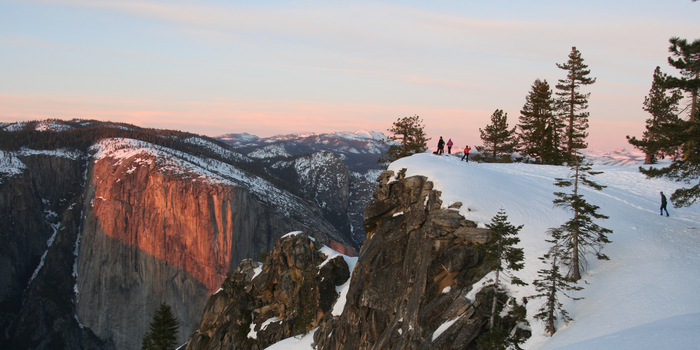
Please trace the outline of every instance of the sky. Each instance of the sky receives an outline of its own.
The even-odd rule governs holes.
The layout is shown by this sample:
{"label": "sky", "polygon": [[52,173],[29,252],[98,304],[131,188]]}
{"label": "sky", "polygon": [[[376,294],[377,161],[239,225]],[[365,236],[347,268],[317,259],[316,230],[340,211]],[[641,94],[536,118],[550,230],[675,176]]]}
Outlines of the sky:
{"label": "sky", "polygon": [[667,63],[669,38],[678,37],[693,40],[700,37],[700,3],[689,0],[607,1],[333,1],[140,1],[102,0],[0,1],[0,122],[79,118],[131,123],[139,126],[182,130],[210,136],[245,132],[263,137],[289,133],[367,130],[385,132],[399,118],[415,115],[422,117],[431,147],[441,136],[452,139],[457,147],[480,145],[479,128],[485,128],[496,108],[506,111],[510,126],[516,125],[526,97],[536,79],[546,80],[553,86],[566,75],[556,64],[566,62],[573,46],[579,50],[597,83],[581,88],[590,94],[589,147],[605,150],[629,147],[625,135],[641,136],[648,116],[641,106],[650,89],[654,67],[660,66],[663,72],[678,75]]}

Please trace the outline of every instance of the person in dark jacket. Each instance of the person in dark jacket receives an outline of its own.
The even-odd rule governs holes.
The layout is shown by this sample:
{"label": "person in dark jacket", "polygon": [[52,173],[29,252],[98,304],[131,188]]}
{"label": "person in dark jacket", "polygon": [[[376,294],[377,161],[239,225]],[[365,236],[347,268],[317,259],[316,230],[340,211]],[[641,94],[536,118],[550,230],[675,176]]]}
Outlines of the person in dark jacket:
{"label": "person in dark jacket", "polygon": [[666,211],[666,215],[668,218],[669,214],[667,210],[667,199],[663,192],[660,192],[661,198],[661,204],[660,211],[660,215],[663,215],[663,212]]}
{"label": "person in dark jacket", "polygon": [[444,147],[445,143],[441,135],[440,138],[438,142],[438,147],[437,154],[440,155],[444,153]]}
{"label": "person in dark jacket", "polygon": [[469,160],[469,153],[471,149],[468,145],[466,145],[464,151],[464,156],[463,154],[462,160],[465,160],[465,158],[467,163]]}

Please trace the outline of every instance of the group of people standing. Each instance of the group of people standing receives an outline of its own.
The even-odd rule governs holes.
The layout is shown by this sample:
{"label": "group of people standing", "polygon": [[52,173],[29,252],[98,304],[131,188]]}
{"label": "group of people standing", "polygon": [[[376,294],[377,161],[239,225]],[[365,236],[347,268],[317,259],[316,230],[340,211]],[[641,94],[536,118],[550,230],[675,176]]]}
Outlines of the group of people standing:
{"label": "group of people standing", "polygon": [[[446,144],[442,136],[440,136],[437,147],[437,151],[433,153],[439,155],[444,154],[444,147],[447,146],[448,150],[448,154],[451,154],[451,150],[454,144],[450,138]],[[662,216],[665,210],[667,218],[669,215],[667,208],[667,199],[663,192],[660,192],[661,198],[661,204],[660,211]],[[461,160],[469,161],[469,153],[471,149],[467,144],[464,149],[464,154]]]}
{"label": "group of people standing", "polygon": [[[454,144],[450,138],[446,144],[441,135],[440,138],[438,142],[437,152],[435,152],[435,154],[440,155],[444,154],[444,147],[447,146],[448,150],[448,154],[451,154],[451,150]],[[464,154],[461,160],[466,160],[468,163],[469,159],[469,153],[471,149],[467,144],[464,149]]]}

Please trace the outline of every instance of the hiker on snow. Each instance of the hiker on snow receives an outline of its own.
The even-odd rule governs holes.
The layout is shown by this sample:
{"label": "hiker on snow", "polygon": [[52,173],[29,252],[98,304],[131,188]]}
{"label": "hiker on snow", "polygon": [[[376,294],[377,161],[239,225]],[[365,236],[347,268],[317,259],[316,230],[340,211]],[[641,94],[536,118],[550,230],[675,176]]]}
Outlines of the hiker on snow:
{"label": "hiker on snow", "polygon": [[437,154],[440,155],[444,153],[444,147],[445,143],[441,135],[440,138],[438,142],[438,146]]}
{"label": "hiker on snow", "polygon": [[661,198],[661,204],[660,211],[660,215],[663,215],[663,212],[666,211],[666,215],[667,217],[669,216],[666,206],[667,208],[667,201],[666,196],[662,193],[664,192],[660,192]]}
{"label": "hiker on snow", "polygon": [[471,149],[468,145],[466,145],[464,150],[464,154],[461,160],[465,160],[465,158],[467,163],[469,160],[469,153]]}
{"label": "hiker on snow", "polygon": [[451,154],[451,149],[453,145],[453,143],[451,139],[449,139],[446,145],[447,145],[448,149],[448,154]]}

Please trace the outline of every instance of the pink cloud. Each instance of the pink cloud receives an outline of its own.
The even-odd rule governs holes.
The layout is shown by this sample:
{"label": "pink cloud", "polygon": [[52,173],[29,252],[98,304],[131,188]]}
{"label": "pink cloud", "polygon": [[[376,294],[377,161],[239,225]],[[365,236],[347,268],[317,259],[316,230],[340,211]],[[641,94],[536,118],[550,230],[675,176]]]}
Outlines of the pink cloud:
{"label": "pink cloud", "polygon": [[[214,99],[203,101],[176,101],[103,96],[75,96],[0,94],[0,121],[9,122],[52,118],[65,119],[92,119],[131,123],[138,126],[180,130],[213,136],[237,132],[246,132],[264,137],[279,134],[310,131],[319,133],[363,129],[385,132],[397,118],[417,114],[423,118],[431,149],[440,136],[452,139],[456,146],[463,147],[466,143],[472,146],[481,144],[479,129],[486,126],[493,111],[423,107],[412,105],[380,105],[288,100],[254,100]],[[628,146],[624,135],[640,135],[644,127],[644,120],[604,120],[591,118],[588,141],[591,148],[609,150]],[[518,120],[518,113],[509,113],[509,125],[514,126]]]}

